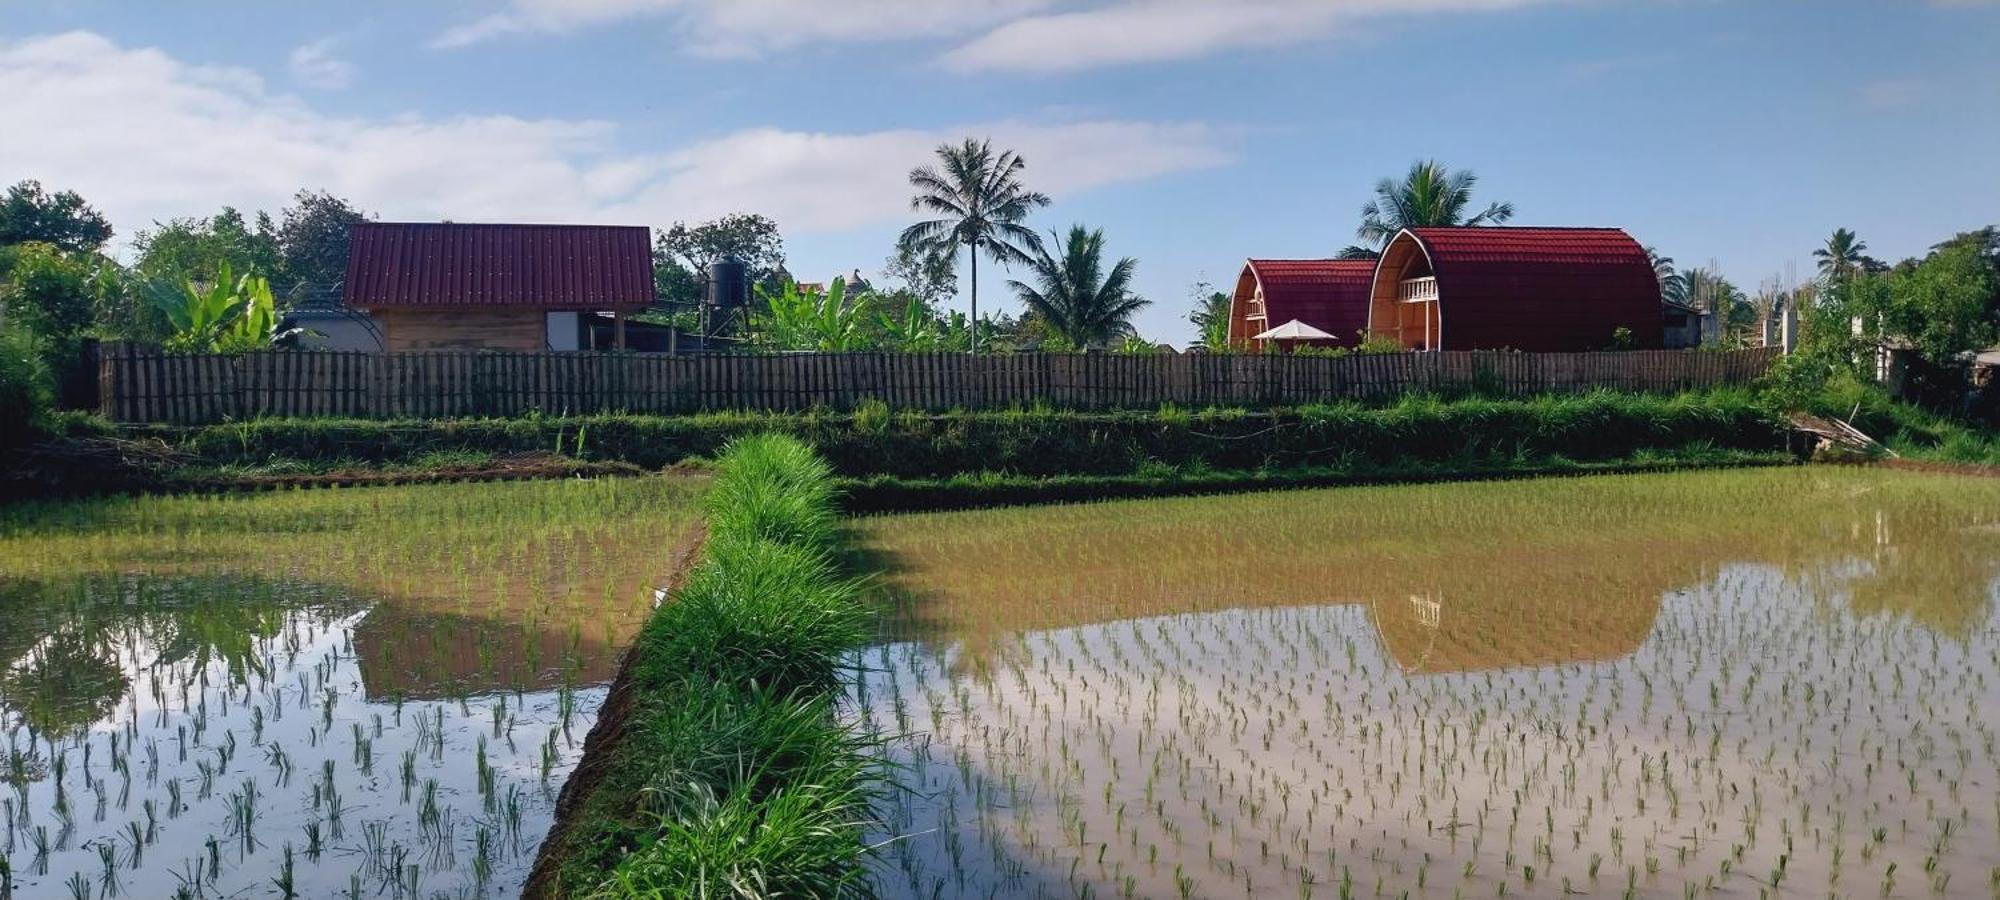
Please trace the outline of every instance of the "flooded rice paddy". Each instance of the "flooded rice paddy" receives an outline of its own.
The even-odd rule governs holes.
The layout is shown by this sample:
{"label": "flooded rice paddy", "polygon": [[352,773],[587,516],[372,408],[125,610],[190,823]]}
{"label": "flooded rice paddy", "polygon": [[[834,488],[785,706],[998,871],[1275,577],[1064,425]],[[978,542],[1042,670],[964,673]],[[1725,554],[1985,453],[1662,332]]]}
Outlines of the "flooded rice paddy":
{"label": "flooded rice paddy", "polygon": [[1995,896],[2000,880],[2000,481],[1818,467],[1525,482],[1355,489],[875,518],[858,523],[859,536],[881,568],[890,619],[853,699],[859,716],[896,738],[889,746],[907,787],[884,806],[890,842],[875,877],[884,894],[910,897],[1791,896]]}
{"label": "flooded rice paddy", "polygon": [[648,614],[674,547],[696,524],[694,489],[679,480],[647,479],[336,490],[223,497],[151,498],[9,508],[0,520],[0,876],[18,897],[464,897],[517,895],[624,646]]}

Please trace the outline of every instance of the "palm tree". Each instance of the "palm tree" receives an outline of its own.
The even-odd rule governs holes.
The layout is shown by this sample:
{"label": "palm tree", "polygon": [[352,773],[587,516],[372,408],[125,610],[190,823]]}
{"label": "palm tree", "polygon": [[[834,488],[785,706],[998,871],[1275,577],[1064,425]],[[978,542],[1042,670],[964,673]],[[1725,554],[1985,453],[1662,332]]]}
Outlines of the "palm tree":
{"label": "palm tree", "polygon": [[[1499,224],[1510,219],[1514,211],[1512,203],[1492,203],[1475,215],[1466,216],[1478,175],[1469,170],[1451,171],[1435,160],[1416,161],[1402,180],[1383,178],[1375,186],[1376,198],[1362,207],[1362,222],[1356,234],[1365,243],[1379,249],[1404,228],[1432,226],[1471,226]],[[1355,251],[1369,252],[1367,247],[1353,246],[1342,252],[1344,256]]]}
{"label": "palm tree", "polygon": [[1830,280],[1841,280],[1866,267],[1867,261],[1865,254],[1867,246],[1852,229],[1837,228],[1829,238],[1824,247],[1813,251],[1813,255],[1818,261],[1818,268],[1821,275]]}
{"label": "palm tree", "polygon": [[1027,190],[1019,180],[1026,162],[1013,151],[994,152],[989,141],[966,139],[960,146],[942,145],[936,150],[943,171],[924,165],[912,170],[908,179],[917,192],[911,199],[911,209],[937,214],[939,218],[919,222],[903,230],[899,244],[913,251],[955,254],[959,244],[968,247],[972,324],[971,351],[978,351],[978,292],[977,259],[982,250],[1000,265],[1034,261],[1030,254],[1040,252],[1040,240],[1033,230],[1021,224],[1030,212],[1051,202],[1045,194]]}
{"label": "palm tree", "polygon": [[1039,247],[1031,263],[1037,285],[1033,287],[1018,281],[1008,282],[1028,309],[1043,318],[1050,328],[1078,348],[1098,345],[1131,333],[1130,315],[1150,302],[1132,293],[1130,284],[1137,261],[1130,257],[1122,258],[1107,271],[1103,267],[1104,232],[1074,225],[1066,238],[1053,232],[1057,256]]}
{"label": "palm tree", "polygon": [[1659,283],[1663,301],[1688,305],[1688,278],[1678,271],[1673,258],[1662,255],[1653,247],[1648,246],[1646,250],[1656,277]]}

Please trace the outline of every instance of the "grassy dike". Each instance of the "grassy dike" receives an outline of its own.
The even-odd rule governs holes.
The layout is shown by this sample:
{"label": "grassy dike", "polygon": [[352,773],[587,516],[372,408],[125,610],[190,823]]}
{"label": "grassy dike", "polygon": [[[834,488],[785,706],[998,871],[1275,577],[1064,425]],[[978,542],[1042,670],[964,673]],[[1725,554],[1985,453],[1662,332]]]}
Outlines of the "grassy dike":
{"label": "grassy dike", "polygon": [[530,897],[830,896],[862,888],[871,798],[886,785],[865,737],[840,724],[833,713],[846,652],[863,642],[869,626],[856,582],[840,573],[833,558],[839,534],[832,474],[824,461],[795,438],[768,435],[738,438],[721,451],[706,504],[708,534],[701,558],[637,637],[586,748],[586,757],[560,800],[558,819],[525,892]]}
{"label": "grassy dike", "polygon": [[1659,395],[1603,391],[1522,399],[1410,395],[1386,404],[1334,403],[1265,410],[1235,408],[1079,411],[1038,408],[1004,411],[898,412],[873,404],[853,412],[723,413],[678,417],[611,415],[585,417],[406,421],[271,419],[194,428],[137,428],[128,434],[157,441],[186,460],[187,466],[227,473],[311,473],[343,468],[424,467],[532,453],[658,469],[714,456],[731,441],[749,434],[786,433],[812,446],[840,477],[936,479],[984,471],[1027,477],[1144,475],[1150,472],[1239,471],[1428,464],[1461,465],[1468,461],[1553,455],[1586,463],[1693,445],[1752,451],[1783,449],[1786,425],[1778,407],[1746,389]]}

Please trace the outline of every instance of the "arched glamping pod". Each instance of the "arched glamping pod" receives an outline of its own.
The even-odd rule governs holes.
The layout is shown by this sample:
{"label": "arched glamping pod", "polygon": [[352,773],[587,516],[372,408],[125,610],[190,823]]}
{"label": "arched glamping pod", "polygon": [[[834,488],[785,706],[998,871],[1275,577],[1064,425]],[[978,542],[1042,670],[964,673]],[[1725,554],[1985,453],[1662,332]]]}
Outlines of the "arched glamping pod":
{"label": "arched glamping pod", "polygon": [[1368,260],[1307,259],[1303,260],[1250,259],[1242,270],[1232,299],[1228,339],[1233,348],[1262,350],[1266,342],[1254,340],[1255,335],[1294,320],[1332,335],[1334,339],[1296,342],[1325,347],[1352,347],[1359,343],[1360,335],[1368,321],[1368,292],[1375,264]]}
{"label": "arched glamping pod", "polygon": [[1658,282],[1645,249],[1623,230],[1605,228],[1438,227],[1404,229],[1386,247],[1374,273],[1368,307],[1368,329],[1372,335],[1396,340],[1406,348],[1437,350],[1509,349],[1538,352],[1602,350],[1612,347],[1618,328],[1630,329],[1632,349],[1650,349],[1662,347],[1662,312]]}

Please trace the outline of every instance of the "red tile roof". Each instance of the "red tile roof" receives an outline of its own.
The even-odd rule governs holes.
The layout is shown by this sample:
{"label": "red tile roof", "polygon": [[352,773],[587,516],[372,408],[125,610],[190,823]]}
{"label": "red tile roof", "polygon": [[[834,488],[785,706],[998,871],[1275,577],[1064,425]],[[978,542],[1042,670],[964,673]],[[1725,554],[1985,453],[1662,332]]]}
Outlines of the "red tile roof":
{"label": "red tile roof", "polygon": [[1267,318],[1265,328],[1275,327],[1295,319],[1336,336],[1341,346],[1358,343],[1358,334],[1366,327],[1369,291],[1375,265],[1373,260],[1299,259],[1250,259],[1246,267],[1263,291]]}
{"label": "red tile roof", "polygon": [[359,308],[412,307],[528,307],[552,309],[601,310],[644,307],[655,299],[649,229],[641,226],[552,225],[367,222],[351,225],[348,264],[343,293],[345,304]]}
{"label": "red tile roof", "polygon": [[1630,327],[1638,347],[1659,347],[1662,337],[1660,288],[1647,251],[1624,230],[1613,228],[1486,227],[1428,227],[1409,229],[1422,246],[1436,276],[1442,314],[1444,349],[1507,348],[1529,351],[1585,350],[1606,348],[1616,327]]}

